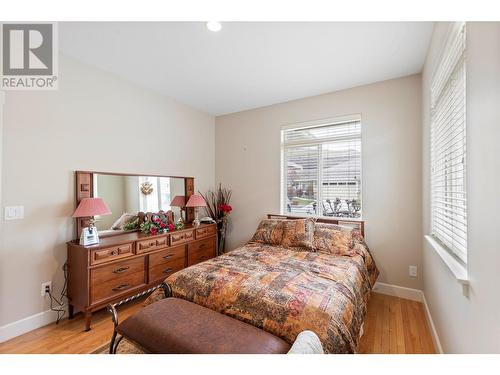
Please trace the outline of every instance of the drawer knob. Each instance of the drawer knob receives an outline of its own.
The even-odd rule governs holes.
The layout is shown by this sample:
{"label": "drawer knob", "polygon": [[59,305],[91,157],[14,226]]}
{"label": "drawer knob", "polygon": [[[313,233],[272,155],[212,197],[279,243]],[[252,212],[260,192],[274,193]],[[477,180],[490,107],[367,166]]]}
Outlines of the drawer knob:
{"label": "drawer knob", "polygon": [[201,245],[200,243],[199,248],[203,248],[207,246],[206,245],[205,243],[202,244]]}
{"label": "drawer knob", "polygon": [[112,289],[114,291],[120,291],[129,287],[129,284],[127,283],[123,284],[122,284]]}
{"label": "drawer knob", "polygon": [[111,253],[112,256],[113,254],[113,256],[118,254],[118,251],[117,250],[113,250]]}
{"label": "drawer knob", "polygon": [[164,270],[163,273],[166,274],[171,272],[172,271],[174,270],[172,268],[168,268]]}
{"label": "drawer knob", "polygon": [[126,271],[131,267],[128,266],[126,267],[122,267],[117,269],[113,271],[113,273],[118,274],[122,273]]}
{"label": "drawer knob", "polygon": [[173,256],[173,254],[169,254],[167,255],[166,255],[162,258],[167,259],[174,257]]}

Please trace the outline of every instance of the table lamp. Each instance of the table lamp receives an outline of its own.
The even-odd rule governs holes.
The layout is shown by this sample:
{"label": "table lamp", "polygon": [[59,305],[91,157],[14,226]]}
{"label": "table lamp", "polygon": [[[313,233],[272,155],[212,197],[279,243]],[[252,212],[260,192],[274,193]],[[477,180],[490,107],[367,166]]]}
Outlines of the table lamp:
{"label": "table lamp", "polygon": [[101,215],[108,215],[112,213],[111,211],[102,198],[83,198],[80,202],[72,217],[78,218],[85,217],[90,217],[89,223],[89,227],[83,228],[81,233],[80,240],[80,245],[86,246],[100,243],[97,229],[94,224],[95,224],[94,216]]}
{"label": "table lamp", "polygon": [[199,195],[191,195],[186,205],[186,207],[193,207],[195,212],[195,219],[193,220],[193,224],[194,226],[198,226],[200,225],[200,221],[198,218],[198,208],[201,207],[206,207],[206,203],[203,197]]}
{"label": "table lamp", "polygon": [[183,215],[183,211],[186,205],[185,196],[182,196],[178,195],[174,197],[170,204],[170,206],[177,207],[179,207],[180,211],[180,216],[177,222],[183,224],[184,222]]}

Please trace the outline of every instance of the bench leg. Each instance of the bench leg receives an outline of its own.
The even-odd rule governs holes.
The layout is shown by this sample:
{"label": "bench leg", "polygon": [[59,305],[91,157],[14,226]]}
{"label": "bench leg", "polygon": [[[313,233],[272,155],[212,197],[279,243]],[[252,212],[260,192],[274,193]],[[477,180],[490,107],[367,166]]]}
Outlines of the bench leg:
{"label": "bench leg", "polygon": [[116,329],[113,333],[113,335],[110,343],[109,354],[116,354],[117,349],[120,343],[123,338],[123,336],[119,336],[117,340],[117,334]]}
{"label": "bench leg", "polygon": [[[114,325],[113,334],[110,343],[109,354],[116,354],[118,346],[123,338],[122,334],[117,338],[117,328],[119,323],[118,318],[116,307],[150,293],[159,288],[162,288],[164,292],[165,298],[171,297],[172,291],[170,287],[167,283],[163,282],[161,284],[141,293],[118,302],[114,304],[109,304],[107,308],[112,316],[112,320]],[[90,319],[91,315],[89,311],[88,322],[88,327],[90,330]],[[87,324],[87,313],[86,316],[85,314]]]}

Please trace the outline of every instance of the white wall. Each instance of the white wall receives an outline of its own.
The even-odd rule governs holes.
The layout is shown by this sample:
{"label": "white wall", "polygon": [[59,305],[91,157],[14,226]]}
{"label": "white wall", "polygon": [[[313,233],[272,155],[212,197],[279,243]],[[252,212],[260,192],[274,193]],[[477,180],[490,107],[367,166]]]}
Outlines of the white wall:
{"label": "white wall", "polygon": [[[461,287],[447,267],[429,245],[425,242],[423,252],[424,292],[444,351],[448,353],[500,353],[500,325],[498,321],[500,314],[500,223],[498,216],[500,209],[500,110],[500,23],[467,23],[467,50],[466,54],[467,84],[467,168],[468,230],[468,271],[470,278],[470,288],[469,297],[464,296]],[[437,23],[423,73],[422,99],[423,119],[423,229],[428,234],[430,230],[430,203],[429,194],[430,176],[429,155],[430,133],[430,83],[433,70],[439,58],[449,25],[445,23]]]}
{"label": "white wall", "polygon": [[261,219],[268,213],[278,213],[280,209],[280,125],[359,113],[362,117],[363,214],[366,225],[367,238],[381,272],[379,281],[420,289],[422,285],[420,278],[408,278],[408,265],[421,265],[422,232],[421,224],[421,79],[420,74],[262,108],[216,117],[216,181],[233,190],[231,222],[228,238],[228,249],[233,249],[249,240]]}
{"label": "white wall", "polygon": [[66,242],[74,237],[74,222],[70,217],[74,209],[75,192],[74,170],[90,170],[152,174],[166,174],[195,177],[195,188],[204,190],[214,186],[214,118],[150,91],[131,84],[110,74],[80,63],[62,55],[59,62],[60,70],[59,90],[51,92],[7,92],[4,114],[2,206],[25,205],[25,220],[3,222],[1,235],[2,245],[0,252],[0,326],[49,309],[47,303],[40,295],[41,283],[52,279],[57,292],[62,286],[62,266],[66,259]]}

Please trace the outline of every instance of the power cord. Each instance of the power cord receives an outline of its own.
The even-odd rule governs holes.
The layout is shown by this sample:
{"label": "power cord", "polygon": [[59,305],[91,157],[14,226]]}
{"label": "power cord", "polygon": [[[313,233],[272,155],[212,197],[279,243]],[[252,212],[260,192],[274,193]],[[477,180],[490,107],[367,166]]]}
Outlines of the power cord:
{"label": "power cord", "polygon": [[49,288],[45,293],[49,295],[50,301],[50,310],[56,312],[57,312],[57,316],[56,323],[57,325],[64,316],[67,311],[63,308],[64,304],[63,300],[65,296],[67,299],[67,263],[65,263],[62,268],[64,275],[64,283],[59,298],[55,298]]}
{"label": "power cord", "polygon": [[[56,324],[58,324],[60,320],[64,317],[66,310],[62,308],[64,304],[56,298],[55,298],[49,290],[45,293],[48,294],[50,298],[50,310],[57,312],[57,315]],[[57,304],[55,308],[54,306],[54,302]]]}

